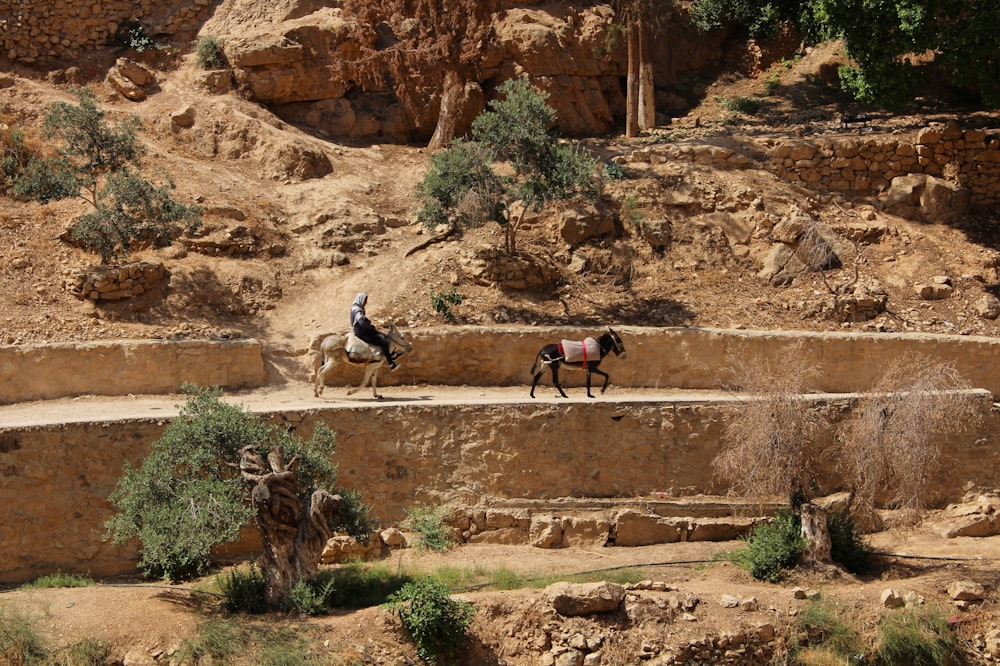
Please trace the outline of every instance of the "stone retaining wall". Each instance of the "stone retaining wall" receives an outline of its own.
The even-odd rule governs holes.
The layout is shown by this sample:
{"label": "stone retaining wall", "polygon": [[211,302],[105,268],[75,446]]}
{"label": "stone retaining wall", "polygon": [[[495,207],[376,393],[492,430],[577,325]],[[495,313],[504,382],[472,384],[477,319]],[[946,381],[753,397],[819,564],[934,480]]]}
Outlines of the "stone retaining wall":
{"label": "stone retaining wall", "polygon": [[654,165],[679,160],[724,169],[765,168],[782,180],[825,192],[836,192],[851,196],[869,197],[883,192],[895,177],[910,174],[923,174],[944,179],[970,190],[972,206],[989,207],[1000,204],[1000,133],[991,135],[980,129],[962,129],[955,121],[925,128],[910,137],[860,135],[824,136],[806,139],[761,140],[741,148],[700,143],[680,143],[643,147],[617,160],[622,162]]}
{"label": "stone retaining wall", "polygon": [[[272,423],[293,428],[299,436],[308,437],[321,420],[336,433],[340,484],[360,490],[384,527],[401,522],[407,509],[419,505],[468,507],[469,539],[521,539],[544,510],[505,505],[504,501],[521,498],[554,502],[545,524],[571,525],[561,537],[570,541],[601,539],[602,525],[615,523],[616,537],[633,546],[650,535],[673,539],[710,539],[739,529],[698,505],[686,519],[679,510],[662,511],[663,499],[719,495],[726,490],[713,475],[711,463],[719,450],[721,432],[730,414],[742,406],[735,398],[650,402],[536,403],[456,405],[395,404],[382,406],[332,405],[327,409],[268,411]],[[169,415],[164,418],[0,428],[0,582],[18,582],[56,571],[87,572],[98,576],[133,571],[135,551],[103,541],[104,525],[113,510],[107,501],[126,460],[137,466],[166,426]],[[977,432],[960,433],[943,443],[944,467],[932,480],[931,504],[940,506],[972,490],[993,488],[1000,477],[1000,422],[988,393],[978,392],[985,423]],[[617,509],[610,503],[599,517],[559,498],[648,498]],[[814,405],[839,420],[853,404],[850,396],[816,396]],[[818,472],[836,486],[835,460]],[[250,540],[229,551],[246,554],[255,548]],[[816,441],[817,449],[824,450],[831,442]]]}
{"label": "stone retaining wall", "polygon": [[[653,388],[715,389],[733,384],[740,362],[756,357],[770,360],[773,367],[780,367],[782,358],[801,357],[809,367],[820,369],[811,388],[817,392],[848,393],[869,390],[890,360],[908,357],[950,363],[974,386],[1000,396],[1000,338],[955,335],[774,331],[698,328],[616,327],[627,350],[627,358],[607,357],[600,367],[611,376],[611,386]],[[379,385],[414,384],[492,386],[515,386],[531,384],[530,368],[540,347],[548,343],[599,335],[607,329],[593,328],[522,326],[498,327],[456,326],[402,331],[415,346],[397,372],[379,374]],[[343,364],[330,373],[329,385],[353,385],[361,381],[362,371]],[[578,371],[563,371],[559,378],[566,387],[584,386],[585,374]],[[312,356],[299,371],[303,380],[308,380]],[[551,379],[546,372],[539,385],[551,386]]]}
{"label": "stone retaining wall", "polygon": [[99,2],[40,2],[36,0],[7,0],[0,9],[0,35],[2,39],[3,55],[10,62],[50,64],[71,62],[85,54],[106,47],[120,29],[132,21],[140,21],[150,39],[162,34],[193,36],[202,22],[210,15],[216,3],[210,0],[114,0]]}
{"label": "stone retaining wall", "polygon": [[236,340],[134,340],[79,343],[62,343],[33,346],[0,346],[0,404],[83,395],[116,395],[176,393],[185,382],[206,386],[217,386],[232,389],[259,387],[266,382],[267,376],[260,344],[252,339]]}

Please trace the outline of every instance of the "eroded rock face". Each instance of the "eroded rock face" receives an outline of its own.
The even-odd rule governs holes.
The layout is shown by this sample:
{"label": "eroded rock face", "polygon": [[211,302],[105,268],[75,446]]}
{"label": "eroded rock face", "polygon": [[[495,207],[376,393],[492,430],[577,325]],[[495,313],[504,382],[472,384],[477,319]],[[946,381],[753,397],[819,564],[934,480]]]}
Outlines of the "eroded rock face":
{"label": "eroded rock face", "polygon": [[[352,15],[340,6],[316,8],[301,2],[264,16],[240,16],[250,10],[234,5],[223,8],[201,31],[219,37],[237,85],[288,121],[312,127],[326,136],[349,138],[388,138],[395,141],[429,140],[437,127],[442,94],[439,72],[427,72],[411,49],[399,49],[396,72],[371,73],[364,68],[371,52],[383,52],[419,33],[418,19],[394,12],[391,3],[382,8],[383,20],[359,30]],[[518,2],[500,6],[491,14],[486,35],[457,65],[458,83],[450,78],[450,85],[457,90],[485,90],[487,99],[498,81],[525,74],[550,97],[548,101],[556,111],[560,131],[568,136],[593,135],[607,131],[624,115],[625,97],[622,82],[627,64],[625,41],[612,35],[613,9],[606,3],[586,7]],[[661,40],[655,55],[658,85],[668,85],[685,72],[714,65],[720,54],[685,22],[671,27],[671,40]],[[469,132],[473,112],[455,118],[454,136]]]}

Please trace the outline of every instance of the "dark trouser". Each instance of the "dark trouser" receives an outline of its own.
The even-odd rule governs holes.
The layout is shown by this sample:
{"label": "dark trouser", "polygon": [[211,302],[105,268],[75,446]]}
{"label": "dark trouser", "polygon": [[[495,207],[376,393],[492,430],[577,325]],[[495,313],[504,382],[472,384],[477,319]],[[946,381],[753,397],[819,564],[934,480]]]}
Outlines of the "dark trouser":
{"label": "dark trouser", "polygon": [[388,340],[385,335],[380,333],[370,324],[363,324],[359,323],[354,326],[354,332],[357,337],[367,343],[378,346],[382,351],[384,357],[387,361],[391,361],[392,359]]}

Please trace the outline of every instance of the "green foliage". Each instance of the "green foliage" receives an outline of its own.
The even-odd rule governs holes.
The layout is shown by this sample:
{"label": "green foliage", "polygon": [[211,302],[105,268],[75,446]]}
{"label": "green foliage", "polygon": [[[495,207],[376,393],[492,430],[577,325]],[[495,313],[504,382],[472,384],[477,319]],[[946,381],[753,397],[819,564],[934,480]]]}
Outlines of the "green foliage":
{"label": "green foliage", "polygon": [[881,617],[876,630],[875,649],[881,663],[887,666],[934,666],[951,663],[959,651],[958,639],[949,626],[946,614],[936,608],[924,606],[909,606],[888,611]]}
{"label": "green foliage", "polygon": [[754,115],[759,112],[763,105],[762,99],[755,97],[738,96],[734,98],[723,97],[718,99],[720,105],[724,108],[734,113],[742,113],[748,115]]}
{"label": "green foliage", "polygon": [[473,605],[450,598],[446,585],[434,579],[422,578],[405,585],[389,599],[388,608],[398,616],[417,648],[418,655],[427,663],[432,665],[446,662],[453,657],[466,638],[466,631],[473,618],[474,610]]}
{"label": "green foliage", "polygon": [[196,63],[204,69],[220,69],[226,67],[227,61],[222,46],[217,37],[209,35],[199,37],[195,44]]}
{"label": "green foliage", "polygon": [[[859,100],[890,108],[902,106],[938,80],[944,79],[978,93],[986,106],[1000,106],[1000,33],[994,28],[1000,21],[1000,3],[959,0],[777,0],[759,3],[754,0],[697,0],[690,11],[694,23],[705,31],[734,25],[755,39],[774,35],[783,21],[793,21],[808,43],[843,38],[846,53],[857,66],[843,68],[840,74],[842,87]],[[933,63],[914,63],[908,55],[933,53]]]}
{"label": "green foliage", "polygon": [[333,569],[323,569],[309,584],[326,591],[324,597],[328,609],[355,609],[381,605],[394,593],[413,580],[412,576],[403,572],[390,570],[383,566],[364,566],[358,563],[353,563]]}
{"label": "green foliage", "polygon": [[780,76],[776,71],[766,78],[764,84],[765,94],[769,96],[774,94],[780,84]]}
{"label": "green foliage", "polygon": [[266,596],[267,584],[263,572],[256,566],[241,568],[234,568],[218,577],[218,584],[224,596],[224,607],[231,612],[242,612],[254,614],[264,613],[268,611],[268,605]]}
{"label": "green foliage", "polygon": [[132,49],[138,53],[142,53],[146,51],[159,49],[160,45],[155,42],[147,33],[146,29],[138,20],[130,20],[120,25],[111,41],[113,45]]}
{"label": "green foliage", "polygon": [[828,514],[827,524],[831,539],[831,558],[842,565],[851,573],[858,574],[867,572],[870,568],[873,551],[860,534],[850,513],[845,511],[837,511]]}
{"label": "green foliage", "polygon": [[621,181],[630,179],[634,176],[630,171],[620,164],[616,162],[605,162],[603,166],[603,171],[605,180],[611,182]]}
{"label": "green foliage", "polygon": [[26,666],[42,665],[46,663],[47,650],[40,634],[29,617],[19,612],[0,606],[0,663],[22,664]]}
{"label": "green foliage", "polygon": [[[803,652],[806,647],[820,647],[836,656],[836,663],[848,663],[851,658],[864,653],[864,643],[860,634],[850,625],[844,622],[844,618],[849,616],[837,602],[818,597],[807,602],[799,611],[796,617],[797,634],[805,637],[805,645],[800,645],[793,649],[795,653]],[[795,663],[800,663],[806,660],[796,660]]]}
{"label": "green foliage", "polygon": [[183,231],[196,229],[200,221],[200,208],[174,201],[171,191],[174,187],[168,178],[164,184],[157,185],[143,178],[138,171],[145,150],[137,136],[141,124],[137,116],[127,116],[115,127],[106,121],[104,112],[97,108],[94,93],[88,88],[76,88],[77,105],[59,101],[47,109],[44,128],[46,138],[62,141],[57,156],[50,158],[32,158],[11,182],[11,192],[17,196],[32,198],[44,203],[79,196],[93,208],[76,220],[71,236],[83,248],[99,254],[104,264],[130,252],[136,243],[158,246],[167,245]]}
{"label": "green foliage", "polygon": [[7,191],[29,162],[31,156],[21,132],[13,128],[9,128],[6,124],[0,123],[0,193]]}
{"label": "green foliage", "polygon": [[91,586],[96,583],[90,576],[59,572],[40,577],[22,587],[28,589],[57,588],[84,587]]}
{"label": "green foliage", "polygon": [[756,525],[747,538],[747,546],[728,554],[732,560],[749,571],[755,579],[776,582],[783,578],[783,570],[797,564],[804,550],[805,541],[801,533],[801,522],[798,515],[786,509],[779,510],[773,521]]}
{"label": "green foliage", "polygon": [[436,292],[432,290],[429,292],[433,308],[437,313],[442,315],[445,319],[449,320],[453,319],[452,307],[460,305],[463,300],[464,296],[453,288],[448,292]]}
{"label": "green foliage", "polygon": [[[546,102],[547,96],[533,88],[525,77],[505,81],[499,88],[500,98],[489,103],[490,108],[473,120],[472,141],[456,140],[448,148],[433,154],[427,174],[416,189],[422,205],[417,218],[430,228],[450,222],[467,227],[495,222],[505,229],[505,247],[508,252],[516,252],[516,232],[522,218],[511,219],[511,207],[516,202],[521,204],[521,211],[540,210],[547,201],[566,199],[579,195],[596,197],[597,191],[593,176],[597,162],[577,146],[561,143],[552,128],[555,123],[555,112]],[[503,175],[494,166],[504,163]]]}
{"label": "green foliage", "polygon": [[[179,581],[205,571],[213,547],[236,540],[253,515],[238,467],[241,448],[252,447],[265,458],[269,451],[280,447],[289,459],[300,458],[296,472],[300,494],[299,500],[304,506],[314,488],[323,488],[335,492],[336,468],[331,461],[336,438],[328,428],[319,425],[310,440],[304,441],[286,431],[268,426],[258,417],[237,406],[220,401],[221,390],[186,386],[188,400],[155,443],[139,469],[125,463],[123,474],[109,499],[118,511],[106,524],[109,536],[117,543],[125,543],[137,538],[141,543],[139,566],[148,574]],[[372,531],[367,510],[355,492],[339,491],[344,500],[341,523],[333,527],[364,538]]]}
{"label": "green foliage", "polygon": [[438,551],[443,551],[453,546],[454,542],[448,534],[448,530],[443,521],[448,512],[447,507],[428,507],[419,506],[406,509],[407,518],[406,524],[418,534],[417,548]]}
{"label": "green foliage", "polygon": [[290,590],[288,600],[292,608],[301,614],[312,616],[321,614],[326,612],[328,608],[328,599],[332,592],[333,580],[328,580],[324,583],[314,580],[299,579]]}
{"label": "green foliage", "polygon": [[622,202],[620,215],[622,220],[627,224],[633,226],[637,226],[641,224],[645,218],[645,214],[639,206],[638,197],[634,194],[628,194]]}

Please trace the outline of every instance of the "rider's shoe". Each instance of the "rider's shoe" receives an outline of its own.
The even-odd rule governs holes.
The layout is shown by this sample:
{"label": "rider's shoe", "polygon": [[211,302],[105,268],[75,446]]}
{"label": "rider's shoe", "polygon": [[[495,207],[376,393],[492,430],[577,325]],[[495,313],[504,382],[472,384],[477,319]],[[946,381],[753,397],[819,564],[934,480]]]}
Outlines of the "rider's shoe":
{"label": "rider's shoe", "polygon": [[389,360],[390,371],[396,371],[400,366],[401,365],[397,363],[393,360]]}

